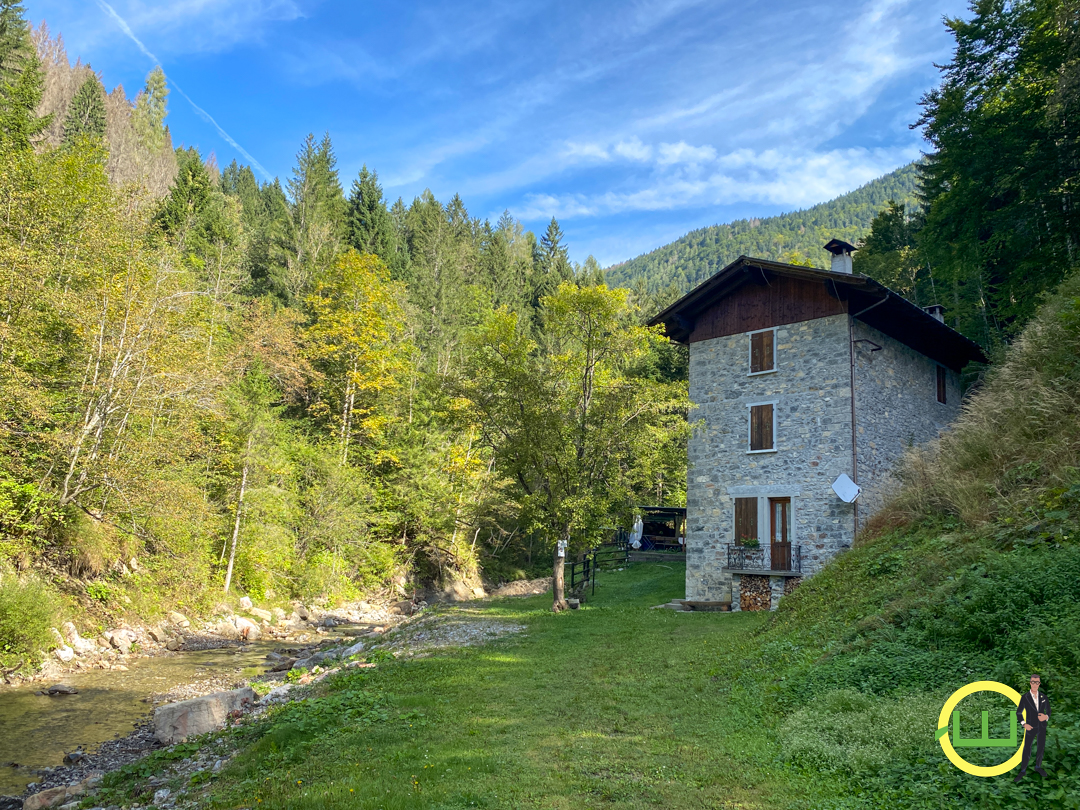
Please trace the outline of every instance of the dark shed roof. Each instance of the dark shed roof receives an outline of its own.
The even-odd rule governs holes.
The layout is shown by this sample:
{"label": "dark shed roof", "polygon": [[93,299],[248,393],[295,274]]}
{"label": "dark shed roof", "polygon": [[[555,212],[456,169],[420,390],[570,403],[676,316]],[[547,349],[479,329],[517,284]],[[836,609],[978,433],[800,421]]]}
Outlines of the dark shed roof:
{"label": "dark shed roof", "polygon": [[697,317],[707,309],[748,282],[762,277],[781,276],[824,283],[830,295],[845,303],[848,313],[932,359],[958,371],[969,362],[986,362],[986,357],[978,345],[920,308],[878,282],[861,274],[839,273],[741,256],[651,319],[650,325],[663,324],[667,335],[676,342],[688,343]]}

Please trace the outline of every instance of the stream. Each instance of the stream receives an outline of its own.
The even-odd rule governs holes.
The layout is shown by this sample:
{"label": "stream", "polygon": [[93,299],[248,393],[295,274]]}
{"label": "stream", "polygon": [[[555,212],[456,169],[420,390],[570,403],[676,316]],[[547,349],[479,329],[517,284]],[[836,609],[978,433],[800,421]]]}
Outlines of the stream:
{"label": "stream", "polygon": [[[268,668],[267,653],[285,646],[279,639],[247,645],[128,660],[129,671],[95,670],[68,673],[59,681],[39,682],[24,686],[0,689],[0,796],[22,793],[28,784],[38,779],[31,771],[42,767],[62,765],[64,755],[80,746],[91,754],[102,742],[129,734],[138,721],[153,711],[149,697],[204,679],[222,677],[235,680],[260,674]],[[78,694],[52,697],[35,693],[59,682],[78,688]]]}

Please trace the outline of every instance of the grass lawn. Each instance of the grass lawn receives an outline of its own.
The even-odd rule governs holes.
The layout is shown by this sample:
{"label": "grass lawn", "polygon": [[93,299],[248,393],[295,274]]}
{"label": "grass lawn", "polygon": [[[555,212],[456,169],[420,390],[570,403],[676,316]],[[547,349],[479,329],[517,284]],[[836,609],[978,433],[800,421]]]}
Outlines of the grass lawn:
{"label": "grass lawn", "polygon": [[275,808],[560,808],[776,808],[820,806],[833,787],[825,777],[810,779],[782,766],[755,692],[734,686],[734,674],[765,614],[682,614],[647,608],[683,594],[684,566],[640,563],[622,572],[602,573],[595,597],[578,612],[550,613],[550,596],[504,600],[474,607],[477,614],[526,624],[527,632],[477,648],[381,664],[379,669],[337,677],[321,710],[317,699],[247,733],[250,742],[214,784],[215,806]]}

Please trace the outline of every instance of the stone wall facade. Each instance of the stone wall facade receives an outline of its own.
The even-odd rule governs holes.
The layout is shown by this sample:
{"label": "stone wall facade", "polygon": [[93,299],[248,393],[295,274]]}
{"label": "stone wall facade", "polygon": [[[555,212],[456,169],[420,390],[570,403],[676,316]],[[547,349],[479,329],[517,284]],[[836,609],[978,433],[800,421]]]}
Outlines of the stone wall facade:
{"label": "stone wall facade", "polygon": [[[733,611],[741,608],[740,575],[725,571],[728,545],[735,541],[735,498],[758,498],[758,538],[763,549],[769,546],[768,498],[791,497],[791,546],[801,548],[803,575],[812,575],[855,540],[856,513],[861,524],[882,504],[893,482],[892,470],[907,448],[936,438],[958,413],[960,402],[959,374],[946,369],[947,404],[937,403],[937,363],[846,313],[775,327],[775,370],[756,374],[749,373],[749,332],[690,343],[690,393],[694,431],[688,447],[686,597],[693,600],[716,601],[731,599]],[[775,411],[774,451],[749,452],[749,405],[773,402]],[[839,500],[831,484],[842,473],[854,478],[865,489],[856,506]],[[772,608],[790,587],[783,576],[770,578]]]}
{"label": "stone wall facade", "polygon": [[[725,572],[727,546],[734,542],[734,498],[757,497],[759,540],[766,547],[769,541],[767,498],[791,497],[792,508],[791,544],[802,548],[803,573],[813,573],[844,548],[850,547],[854,533],[853,507],[840,501],[831,490],[831,484],[840,473],[852,474],[851,421],[851,363],[847,314],[776,327],[775,371],[750,375],[748,333],[690,343],[690,397],[695,406],[690,417],[695,426],[689,445],[687,505],[687,598],[697,600],[732,600],[733,610],[740,604],[737,577]],[[775,402],[775,452],[749,452],[749,405]]]}
{"label": "stone wall facade", "polygon": [[960,374],[950,369],[944,369],[946,384],[946,404],[937,402],[937,363],[895,339],[855,319],[853,332],[854,342],[855,405],[857,480],[863,491],[858,502],[858,518],[860,525],[883,506],[895,484],[894,469],[909,448],[934,440],[959,416],[961,400]]}

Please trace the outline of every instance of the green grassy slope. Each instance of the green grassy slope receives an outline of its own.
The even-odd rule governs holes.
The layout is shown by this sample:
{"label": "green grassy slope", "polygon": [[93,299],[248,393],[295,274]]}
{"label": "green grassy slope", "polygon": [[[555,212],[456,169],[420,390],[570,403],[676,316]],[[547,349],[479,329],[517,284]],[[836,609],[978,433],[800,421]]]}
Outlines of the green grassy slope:
{"label": "green grassy slope", "polygon": [[605,272],[608,283],[613,286],[631,287],[640,278],[645,280],[647,292],[654,293],[673,286],[685,292],[742,255],[776,260],[795,250],[820,267],[827,266],[828,254],[821,248],[833,236],[854,243],[868,234],[872,219],[892,200],[910,204],[915,200],[916,164],[908,164],[849,193],[804,210],[760,219],[745,219],[695,230],[672,243],[626,262],[608,268]]}
{"label": "green grassy slope", "polygon": [[[963,417],[937,447],[914,453],[902,471],[906,484],[864,541],[786,598],[745,669],[774,668],[766,687],[778,726],[777,743],[790,763],[849,779],[848,807],[1080,808],[1080,393],[1080,275],[1066,281],[966,406]],[[1045,762],[1047,780],[1032,774],[1018,787],[1011,773],[991,778],[968,777],[947,763],[931,732],[945,697],[968,682],[994,679],[1022,692],[1032,672],[1039,673],[1053,709]],[[1007,736],[1008,700],[974,696],[960,703],[962,723],[977,731],[983,707],[995,717],[991,737]],[[1009,758],[1001,749],[971,749],[966,758],[974,764],[995,764]]]}

